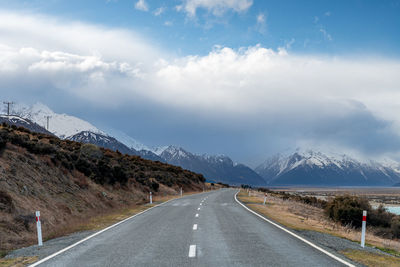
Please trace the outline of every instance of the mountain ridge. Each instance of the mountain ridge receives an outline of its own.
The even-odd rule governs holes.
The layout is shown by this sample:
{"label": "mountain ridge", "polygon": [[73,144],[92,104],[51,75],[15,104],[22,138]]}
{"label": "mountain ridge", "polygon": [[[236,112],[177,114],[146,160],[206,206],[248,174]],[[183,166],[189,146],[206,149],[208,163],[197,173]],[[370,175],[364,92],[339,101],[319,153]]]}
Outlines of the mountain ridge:
{"label": "mountain ridge", "polygon": [[271,157],[262,164],[255,168],[255,171],[264,178],[269,185],[289,185],[344,186],[390,186],[400,181],[400,173],[398,169],[395,165],[385,164],[370,160],[363,162],[344,154],[338,154],[334,156],[328,156],[321,152],[309,150],[305,151],[297,151],[287,155],[278,154]]}
{"label": "mountain ridge", "polygon": [[222,155],[200,155],[189,152],[182,148],[177,146],[166,146],[151,148],[137,141],[133,138],[119,131],[110,131],[114,134],[109,134],[99,129],[90,123],[79,118],[65,114],[58,114],[42,103],[37,103],[31,106],[18,104],[13,106],[13,113],[30,120],[39,125],[46,125],[47,121],[46,117],[50,116],[49,131],[60,138],[84,143],[88,143],[130,155],[136,155],[146,159],[170,164],[201,173],[210,181],[220,182],[237,185],[242,184],[261,185],[265,185],[264,180],[255,172],[250,168],[243,164],[234,163],[229,157]]}

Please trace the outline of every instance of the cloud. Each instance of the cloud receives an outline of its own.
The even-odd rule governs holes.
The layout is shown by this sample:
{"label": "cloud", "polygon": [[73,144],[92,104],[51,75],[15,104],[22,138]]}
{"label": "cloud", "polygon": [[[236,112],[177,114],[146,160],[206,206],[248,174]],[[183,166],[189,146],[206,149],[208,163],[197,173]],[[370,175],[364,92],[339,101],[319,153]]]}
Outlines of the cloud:
{"label": "cloud", "polygon": [[266,33],[267,29],[266,19],[267,19],[265,14],[263,13],[259,13],[256,17],[256,29],[259,33],[264,34]]}
{"label": "cloud", "polygon": [[159,16],[166,11],[166,8],[164,7],[160,7],[156,9],[153,13],[155,16]]}
{"label": "cloud", "polygon": [[[4,37],[0,41],[0,85],[15,88],[15,92],[28,97],[38,91],[56,92],[58,90],[87,99],[98,101],[107,101],[107,98],[119,99],[123,91],[130,91],[131,84],[141,80],[143,74],[153,68],[153,62],[157,60],[162,52],[136,33],[118,29],[112,29],[76,22],[59,21],[49,17],[7,13],[0,11],[0,34]],[[92,98],[97,92],[99,96],[96,100]],[[25,81],[19,78],[25,76]]]}
{"label": "cloud", "polygon": [[149,10],[148,5],[146,1],[147,0],[138,0],[135,4],[135,8],[138,10],[144,11],[148,11]]}
{"label": "cloud", "polygon": [[333,39],[331,35],[326,31],[326,29],[321,26],[320,26],[319,30],[323,35],[325,40],[332,41]]}
{"label": "cloud", "polygon": [[[227,149],[224,153],[235,147],[239,158],[242,154],[271,152],[304,143],[316,145],[326,144],[343,149],[353,149],[365,154],[399,154],[400,108],[393,99],[400,99],[400,60],[375,57],[333,57],[305,54],[294,54],[284,48],[274,49],[263,47],[259,45],[235,49],[217,46],[206,55],[172,56],[134,32],[71,21],[62,21],[49,17],[0,11],[0,86],[3,97],[14,100],[17,95],[24,99],[41,100],[47,96],[54,105],[59,105],[71,99],[78,99],[101,110],[117,108],[129,114],[130,109],[136,117],[133,130],[159,126],[168,127],[176,140],[194,140],[183,135],[194,126],[193,135],[210,136],[210,140],[202,140],[203,144],[214,141]],[[181,128],[175,125],[169,126],[165,121],[182,120]],[[125,121],[121,121],[121,127],[128,127]],[[168,112],[171,116],[165,117]]]}
{"label": "cloud", "polygon": [[[350,147],[352,143],[362,152],[373,151],[380,153],[384,150],[398,150],[400,146],[398,131],[400,130],[400,120],[392,114],[398,114],[400,109],[388,111],[386,106],[390,106],[394,98],[400,97],[400,93],[397,89],[400,84],[400,77],[396,74],[400,69],[400,62],[386,59],[351,59],[289,54],[284,48],[276,51],[258,46],[235,50],[225,47],[218,47],[205,57],[194,56],[178,59],[173,62],[164,62],[153,80],[160,82],[153,88],[159,88],[152,97],[160,102],[178,106],[183,109],[197,110],[215,119],[225,121],[230,117],[242,126],[252,128],[256,126],[270,138],[272,128],[279,132],[277,136],[285,135],[289,139],[299,141],[309,139]],[[254,125],[248,126],[250,120]]]}
{"label": "cloud", "polygon": [[221,16],[229,10],[233,11],[238,13],[247,11],[253,4],[253,0],[182,0],[182,4],[175,7],[177,11],[182,11],[186,12],[189,17],[195,17],[198,9],[204,9],[216,16]]}
{"label": "cloud", "polygon": [[165,21],[164,24],[166,26],[172,26],[173,24],[173,22],[171,21]]}

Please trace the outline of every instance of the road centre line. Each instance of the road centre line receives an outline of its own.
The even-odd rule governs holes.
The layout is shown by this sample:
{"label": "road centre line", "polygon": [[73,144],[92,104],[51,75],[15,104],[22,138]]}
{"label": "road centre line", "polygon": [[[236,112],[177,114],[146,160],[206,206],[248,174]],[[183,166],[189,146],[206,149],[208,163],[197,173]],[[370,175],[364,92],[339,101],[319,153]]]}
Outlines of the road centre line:
{"label": "road centre line", "polygon": [[196,245],[190,245],[189,250],[189,252],[188,257],[192,258],[196,256]]}
{"label": "road centre line", "polygon": [[193,226],[193,230],[197,230],[197,226],[198,228],[197,224],[194,224]]}
{"label": "road centre line", "polygon": [[[77,242],[58,251],[34,263],[28,266],[29,267],[35,267],[57,256],[58,255],[63,253],[94,237],[123,223],[133,218],[149,211],[155,208],[163,205],[169,202],[182,199],[182,198],[178,198],[174,199],[171,199],[138,213],[131,216],[123,220],[103,229],[85,238],[84,238]],[[184,199],[185,198],[191,196],[189,195],[187,196],[183,196]],[[198,193],[201,194],[205,194],[203,193]]]}
{"label": "road centre line", "polygon": [[199,217],[199,214],[196,214],[195,217]]}

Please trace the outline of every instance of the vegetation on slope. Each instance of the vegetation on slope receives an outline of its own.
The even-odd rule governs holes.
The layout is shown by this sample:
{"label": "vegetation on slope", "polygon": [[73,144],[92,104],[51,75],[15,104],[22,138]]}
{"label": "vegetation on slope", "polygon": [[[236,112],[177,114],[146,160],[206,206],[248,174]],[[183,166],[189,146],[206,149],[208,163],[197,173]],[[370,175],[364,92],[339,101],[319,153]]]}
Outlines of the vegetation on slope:
{"label": "vegetation on slope", "polygon": [[61,140],[53,136],[31,132],[25,129],[3,124],[0,128],[0,251],[8,250],[35,243],[35,222],[34,213],[36,209],[41,211],[44,237],[56,236],[61,227],[75,221],[137,204],[147,203],[149,190],[156,196],[163,196],[177,194],[182,186],[185,192],[202,190],[205,180],[203,176],[183,169],[179,167],[143,159],[137,156],[126,155],[89,144],[84,144],[66,140]]}

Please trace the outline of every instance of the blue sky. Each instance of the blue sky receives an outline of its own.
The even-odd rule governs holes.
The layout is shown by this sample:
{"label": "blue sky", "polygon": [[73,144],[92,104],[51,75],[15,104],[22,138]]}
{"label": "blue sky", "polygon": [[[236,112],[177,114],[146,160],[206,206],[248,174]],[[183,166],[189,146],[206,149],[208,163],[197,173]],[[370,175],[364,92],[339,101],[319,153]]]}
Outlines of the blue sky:
{"label": "blue sky", "polygon": [[84,118],[102,129],[118,129],[150,146],[171,144],[180,145],[192,152],[226,154],[235,160],[255,165],[274,153],[290,148],[301,147],[338,150],[366,157],[386,157],[400,159],[400,107],[396,99],[400,99],[400,0],[374,1],[332,1],[180,0],[172,1],[128,0],[60,1],[56,0],[4,1],[0,2],[0,88],[3,98],[26,103],[42,102],[58,112],[64,112]]}
{"label": "blue sky", "polygon": [[[196,11],[196,17],[189,17],[187,12],[175,10],[177,6],[182,5],[185,1],[171,1],[145,0],[147,10],[140,10],[135,8],[135,1],[129,0],[91,0],[81,1],[77,0],[65,1],[54,0],[48,1],[43,0],[21,1],[2,1],[2,8],[51,15],[66,19],[84,21],[112,27],[131,29],[139,33],[169,51],[180,55],[197,54],[206,55],[214,45],[228,46],[232,48],[251,46],[257,44],[273,48],[290,46],[291,51],[305,53],[325,53],[334,54],[367,53],[400,56],[400,36],[399,32],[400,24],[400,0],[370,1],[334,1],[324,0],[316,1],[308,0],[242,1],[252,3],[248,9],[238,12],[227,9],[222,15],[215,16],[208,10],[200,6]],[[264,16],[265,26],[256,25],[258,15]]]}

